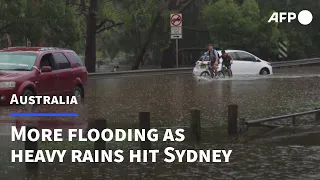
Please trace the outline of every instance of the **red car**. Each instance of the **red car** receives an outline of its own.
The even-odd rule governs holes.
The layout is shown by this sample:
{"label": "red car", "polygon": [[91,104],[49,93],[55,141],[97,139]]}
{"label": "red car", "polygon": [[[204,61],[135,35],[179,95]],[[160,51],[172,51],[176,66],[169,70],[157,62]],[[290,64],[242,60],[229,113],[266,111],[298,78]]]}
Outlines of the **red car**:
{"label": "red car", "polygon": [[7,105],[10,103],[11,97],[14,93],[18,96],[32,96],[36,95],[57,96],[69,96],[73,95],[82,99],[84,98],[84,86],[88,79],[88,73],[86,68],[77,54],[72,50],[56,48],[32,47],[12,47],[6,49],[0,50],[0,105]]}

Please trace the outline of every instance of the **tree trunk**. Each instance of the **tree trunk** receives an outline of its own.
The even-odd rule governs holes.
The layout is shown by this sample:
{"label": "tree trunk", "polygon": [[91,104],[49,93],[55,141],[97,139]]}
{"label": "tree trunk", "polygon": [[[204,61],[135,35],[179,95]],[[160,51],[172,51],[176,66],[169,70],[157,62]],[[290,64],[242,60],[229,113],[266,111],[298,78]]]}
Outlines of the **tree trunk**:
{"label": "tree trunk", "polygon": [[173,49],[173,45],[172,46],[171,44],[173,44],[173,41],[172,39],[171,41],[169,48],[165,49],[162,56],[161,67],[162,68],[172,68],[173,66],[173,60],[175,60],[175,54]]}
{"label": "tree trunk", "polygon": [[[148,46],[152,39],[152,36],[157,26],[161,19],[162,15],[163,7],[157,14],[156,18],[155,18],[149,31],[145,42],[142,47],[140,52],[137,56],[133,64],[132,69],[133,70],[135,70],[139,68],[140,63],[143,59],[143,57],[146,51]],[[187,2],[182,5],[179,9],[179,12],[181,12],[191,3],[196,0],[188,0]],[[172,1],[170,0],[166,2],[166,8]],[[168,52],[167,56],[164,57],[170,57],[172,56],[169,54],[173,52]],[[167,31],[170,32],[170,29]],[[163,63],[167,64],[166,62]],[[167,66],[166,64],[165,67]],[[162,62],[161,64],[163,64]],[[168,64],[170,64],[169,62]]]}
{"label": "tree trunk", "polygon": [[[175,57],[175,40],[171,40],[171,42],[169,46],[169,48],[165,49],[163,53],[161,65],[161,68],[172,68],[174,63]],[[188,1],[183,4],[183,5],[179,7],[179,9],[177,13],[182,13],[189,5],[195,1],[196,0],[188,0]],[[169,28],[167,32],[170,32],[170,30]],[[169,8],[170,10],[170,7]]]}
{"label": "tree trunk", "polygon": [[147,36],[146,40],[142,46],[142,47],[138,55],[137,55],[135,60],[132,66],[132,70],[136,70],[139,69],[140,62],[142,62],[148,46],[151,40],[152,40],[152,36],[158,24],[161,19],[161,12],[158,12],[157,16],[156,16],[148,33]]}
{"label": "tree trunk", "polygon": [[10,35],[8,33],[6,34],[7,40],[7,47],[11,47],[12,45],[12,43]]}
{"label": "tree trunk", "polygon": [[98,0],[91,0],[90,3],[89,11],[87,17],[87,27],[86,38],[85,57],[85,66],[86,66],[89,73],[95,72],[96,70],[95,66],[96,64],[96,21],[97,21],[96,17],[98,6]]}
{"label": "tree trunk", "polygon": [[168,48],[163,51],[161,64],[161,68],[173,68],[173,60],[175,60],[175,53],[172,52],[174,52],[173,48],[174,46],[172,45],[174,41],[171,40],[171,42],[169,48]]}
{"label": "tree trunk", "polygon": [[164,8],[167,8],[172,1],[173,0],[169,0],[165,2],[164,7],[160,8],[155,18],[152,23],[151,28],[150,28],[148,33],[147,36],[145,43],[143,43],[142,47],[139,54],[137,55],[135,60],[132,66],[132,70],[134,70],[138,69],[141,61],[142,61],[148,47],[148,46],[152,39],[152,36],[157,26],[161,20],[162,16],[162,15]]}

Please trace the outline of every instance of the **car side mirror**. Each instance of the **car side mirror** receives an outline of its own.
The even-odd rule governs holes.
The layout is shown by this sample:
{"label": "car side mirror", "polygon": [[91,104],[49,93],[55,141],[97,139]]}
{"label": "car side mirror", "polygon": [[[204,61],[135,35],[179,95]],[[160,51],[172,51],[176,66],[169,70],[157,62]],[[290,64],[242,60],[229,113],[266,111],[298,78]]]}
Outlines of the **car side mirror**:
{"label": "car side mirror", "polygon": [[255,61],[256,62],[261,62],[257,57]]}
{"label": "car side mirror", "polygon": [[44,66],[41,68],[41,72],[52,72],[52,68],[49,66]]}

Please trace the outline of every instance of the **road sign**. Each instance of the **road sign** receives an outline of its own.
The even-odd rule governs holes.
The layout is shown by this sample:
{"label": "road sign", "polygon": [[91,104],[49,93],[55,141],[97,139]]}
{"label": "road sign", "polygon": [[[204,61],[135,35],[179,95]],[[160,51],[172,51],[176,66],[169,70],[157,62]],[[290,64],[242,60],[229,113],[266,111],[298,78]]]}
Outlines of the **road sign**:
{"label": "road sign", "polygon": [[181,27],[182,25],[182,14],[171,14],[170,17],[170,25],[172,26]]}
{"label": "road sign", "polygon": [[171,35],[182,35],[182,27],[178,27],[172,26],[171,29]]}
{"label": "road sign", "polygon": [[288,52],[287,45],[288,45],[287,42],[281,41],[279,42],[278,43],[279,58],[282,59],[286,59],[288,57],[287,52]]}
{"label": "road sign", "polygon": [[182,39],[182,35],[181,34],[179,35],[171,35],[171,39]]}
{"label": "road sign", "polygon": [[171,34],[171,39],[175,39],[176,41],[176,66],[178,69],[178,48],[179,42],[178,44],[178,39],[182,39],[182,14],[171,14],[170,17]]}
{"label": "road sign", "polygon": [[176,26],[172,26],[171,29],[171,39],[182,39],[182,27]]}

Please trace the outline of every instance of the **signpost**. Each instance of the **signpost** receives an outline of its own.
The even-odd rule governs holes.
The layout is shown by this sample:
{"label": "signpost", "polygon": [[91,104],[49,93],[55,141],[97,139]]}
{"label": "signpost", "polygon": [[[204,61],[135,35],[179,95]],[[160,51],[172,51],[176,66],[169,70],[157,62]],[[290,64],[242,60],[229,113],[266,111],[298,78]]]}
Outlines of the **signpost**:
{"label": "signpost", "polygon": [[182,39],[182,14],[171,14],[170,17],[171,34],[171,39],[175,39],[176,41],[176,66],[178,69],[178,40],[181,39]]}
{"label": "signpost", "polygon": [[278,43],[278,47],[279,59],[280,59],[282,60],[287,59],[288,55],[288,43],[284,41],[279,41]]}
{"label": "signpost", "polygon": [[30,42],[28,38],[26,38],[26,47],[31,47],[31,40]]}

